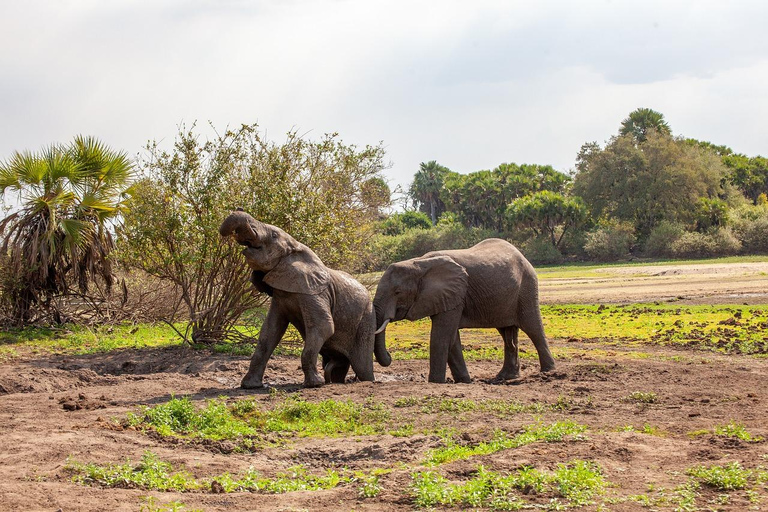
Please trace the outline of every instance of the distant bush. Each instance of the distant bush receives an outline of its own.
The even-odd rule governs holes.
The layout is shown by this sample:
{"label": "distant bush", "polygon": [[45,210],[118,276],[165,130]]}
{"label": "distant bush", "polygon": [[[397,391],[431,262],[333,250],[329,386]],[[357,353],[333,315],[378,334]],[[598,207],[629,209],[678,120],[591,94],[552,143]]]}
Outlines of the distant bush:
{"label": "distant bush", "polygon": [[768,253],[768,206],[764,204],[744,207],[733,212],[730,221],[735,236],[739,239],[742,244],[742,252],[749,253]]}
{"label": "distant bush", "polygon": [[467,248],[487,238],[498,236],[496,232],[477,228],[467,228],[460,224],[452,221],[450,215],[447,221],[443,223],[444,214],[437,226],[431,229],[412,228],[398,235],[390,236],[381,234],[374,237],[370,242],[366,251],[368,258],[360,264],[359,271],[371,271],[384,270],[390,263],[421,256],[430,251]]}
{"label": "distant bush", "polygon": [[393,236],[402,234],[407,230],[416,228],[421,229],[430,229],[432,225],[430,218],[424,212],[409,211],[399,213],[394,213],[379,223],[377,227],[379,231],[385,235]]}
{"label": "distant bush", "polygon": [[652,229],[645,243],[644,251],[646,255],[654,257],[675,257],[671,249],[673,245],[685,234],[685,229],[683,225],[678,223],[667,221],[662,221]]}
{"label": "distant bush", "polygon": [[742,244],[729,228],[721,228],[706,233],[692,232],[686,232],[670,245],[670,251],[674,257],[683,258],[695,258],[725,256],[737,254],[741,248]]}
{"label": "distant bush", "polygon": [[534,264],[556,264],[563,262],[563,256],[559,250],[552,244],[548,237],[533,237],[519,246],[520,250],[529,261]]}
{"label": "distant bush", "polygon": [[613,261],[628,257],[631,249],[635,241],[634,229],[631,223],[619,221],[611,221],[598,227],[594,230],[586,234],[586,239],[584,248],[588,256],[592,259],[598,261]]}

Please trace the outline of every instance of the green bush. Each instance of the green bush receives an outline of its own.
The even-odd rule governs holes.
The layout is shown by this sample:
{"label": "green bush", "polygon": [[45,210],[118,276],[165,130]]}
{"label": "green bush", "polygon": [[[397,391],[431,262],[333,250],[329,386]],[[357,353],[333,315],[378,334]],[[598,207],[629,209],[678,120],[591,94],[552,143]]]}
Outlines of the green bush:
{"label": "green bush", "polygon": [[430,229],[432,225],[430,218],[424,212],[409,211],[399,213],[394,213],[379,223],[377,227],[379,231],[385,235],[393,236],[402,234],[408,230],[416,228],[421,229]]}
{"label": "green bush", "polygon": [[[468,248],[487,238],[498,236],[496,232],[477,228],[467,228],[457,222],[453,222],[448,214],[444,214],[437,226],[429,229],[412,228],[399,235],[389,236],[381,234],[376,236],[370,241],[367,249],[368,259],[361,263],[359,271],[371,271],[384,270],[390,263],[421,256],[430,251]],[[442,221],[448,215],[448,221]]]}
{"label": "green bush", "polygon": [[588,256],[592,259],[598,261],[613,261],[628,257],[635,240],[634,228],[630,222],[612,221],[599,226],[594,230],[586,234],[586,239],[584,248]]}
{"label": "green bush", "polygon": [[768,206],[764,204],[760,205],[750,206],[736,210],[733,214],[730,221],[734,234],[742,242],[742,252],[749,253],[768,253]]}
{"label": "green bush", "polygon": [[562,262],[563,256],[559,250],[552,244],[548,237],[533,237],[526,241],[519,247],[521,251],[530,262],[536,264],[556,264]]}
{"label": "green bush", "polygon": [[682,224],[666,221],[662,221],[655,227],[651,231],[645,243],[644,251],[646,255],[654,257],[673,257],[671,246],[675,243],[685,234],[685,230]]}
{"label": "green bush", "polygon": [[721,228],[706,233],[692,232],[686,232],[670,245],[670,251],[673,256],[680,258],[693,258],[726,256],[738,253],[741,248],[741,242],[737,239],[729,228]]}

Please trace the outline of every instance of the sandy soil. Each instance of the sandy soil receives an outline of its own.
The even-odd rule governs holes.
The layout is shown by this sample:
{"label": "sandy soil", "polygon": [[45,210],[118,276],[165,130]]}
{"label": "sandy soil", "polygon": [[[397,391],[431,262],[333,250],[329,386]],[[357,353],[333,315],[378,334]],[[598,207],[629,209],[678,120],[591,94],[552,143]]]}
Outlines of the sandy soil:
{"label": "sandy soil", "polygon": [[[135,431],[115,427],[114,421],[141,405],[164,403],[172,395],[188,395],[194,400],[254,396],[266,402],[270,400],[268,391],[249,392],[236,388],[247,367],[247,358],[208,354],[182,348],[118,351],[103,355],[30,357],[0,365],[0,510],[140,510],[146,496],[155,496],[157,505],[179,500],[190,510],[413,510],[408,494],[409,468],[418,468],[428,450],[442,444],[437,434],[396,437],[386,434],[353,438],[298,438],[286,447],[258,450],[252,454],[230,453],[218,446],[170,442]],[[613,485],[607,493],[618,498],[648,492],[648,484],[670,488],[685,482],[684,469],[701,464],[725,464],[737,460],[747,467],[768,466],[768,442],[751,443],[707,434],[693,437],[687,434],[733,421],[744,424],[751,433],[768,438],[768,359],[646,347],[650,358],[629,357],[619,348],[552,340],[553,345],[568,345],[576,355],[558,361],[558,372],[542,378],[529,358],[525,360],[522,379],[502,386],[487,382],[500,369],[500,361],[468,361],[473,384],[426,384],[427,361],[396,361],[388,368],[377,367],[377,382],[333,385],[311,390],[300,389],[301,375],[296,358],[276,357],[270,363],[266,379],[280,391],[300,394],[311,402],[327,398],[360,402],[372,398],[386,405],[396,419],[414,423],[416,431],[438,426],[458,428],[469,443],[488,439],[495,428],[514,433],[527,423],[568,419],[590,426],[586,439],[559,443],[539,443],[444,465],[440,469],[447,477],[464,478],[479,464],[503,472],[528,464],[549,470],[561,462],[582,458],[598,462]],[[136,489],[105,489],[74,484],[64,466],[69,456],[83,462],[105,463],[139,459],[146,449],[201,478],[229,471],[236,475],[252,465],[267,475],[303,463],[313,471],[344,467],[352,469],[399,468],[381,478],[382,491],[376,498],[362,499],[351,485],[325,491],[287,493],[283,495],[152,492]],[[397,398],[427,396],[473,399],[515,399],[525,403],[552,403],[563,397],[571,406],[563,411],[502,416],[485,412],[461,413],[421,412],[419,408],[395,408]],[[652,287],[653,280],[691,276],[698,282],[718,272],[667,273],[659,267],[643,270],[661,273],[654,277],[635,277],[639,269],[633,266],[631,275],[584,283],[583,303],[589,293],[626,302],[657,296],[660,289],[682,289],[677,281]],[[738,289],[732,272],[727,278],[706,281],[710,287],[719,282],[724,286],[711,294],[718,301]],[[658,400],[650,405],[625,399],[637,391],[657,393]],[[746,510],[752,506],[740,495],[716,510]],[[616,431],[626,425],[655,427],[661,435]],[[612,504],[608,510],[643,510],[636,502]],[[715,501],[719,493],[702,488],[700,502]],[[545,283],[542,295],[551,300],[559,283]],[[632,281],[623,299],[619,280]],[[765,281],[757,272],[743,282]],[[732,302],[754,301],[750,295],[735,298]],[[708,292],[698,291],[695,300],[704,301]],[[763,507],[768,506],[768,493],[762,489]],[[563,289],[575,290],[578,285],[563,285]]]}
{"label": "sandy soil", "polygon": [[768,263],[751,263],[644,266],[609,267],[595,271],[596,277],[540,279],[540,295],[542,303],[627,303],[660,301],[664,302],[675,301],[692,304],[768,304]]}

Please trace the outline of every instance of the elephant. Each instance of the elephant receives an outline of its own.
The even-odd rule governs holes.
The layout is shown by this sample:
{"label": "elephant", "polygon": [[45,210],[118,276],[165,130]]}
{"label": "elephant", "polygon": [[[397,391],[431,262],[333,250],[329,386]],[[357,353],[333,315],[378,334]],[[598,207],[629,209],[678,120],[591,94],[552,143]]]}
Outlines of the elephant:
{"label": "elephant", "polygon": [[[251,282],[258,290],[271,296],[271,304],[261,329],[248,371],[240,383],[243,388],[263,388],[263,377],[267,362],[287,329],[289,323],[296,327],[304,341],[301,359],[305,387],[319,387],[326,383],[344,383],[350,365],[360,381],[374,381],[373,354],[380,365],[387,366],[392,362],[381,337],[378,345],[375,340],[375,316],[368,290],[347,273],[327,268],[314,252],[278,227],[260,222],[243,211],[235,211],[222,222],[218,232],[224,237],[233,236],[238,243],[246,247],[242,252],[248,265],[252,269]],[[319,376],[316,366],[318,354],[322,356],[324,379]]]}
{"label": "elephant", "polygon": [[459,328],[496,328],[504,340],[504,360],[502,368],[494,380],[499,381],[519,378],[518,330],[522,329],[531,339],[537,351],[542,373],[554,370],[556,364],[546,341],[539,305],[537,277],[533,267],[517,248],[503,239],[487,239],[468,249],[435,251],[419,257],[391,264],[383,274],[374,297],[374,307],[377,319],[376,342],[385,344],[385,330],[389,321],[412,320],[431,317],[429,382],[445,383],[446,362],[456,383],[467,383],[471,381],[464,359]]}

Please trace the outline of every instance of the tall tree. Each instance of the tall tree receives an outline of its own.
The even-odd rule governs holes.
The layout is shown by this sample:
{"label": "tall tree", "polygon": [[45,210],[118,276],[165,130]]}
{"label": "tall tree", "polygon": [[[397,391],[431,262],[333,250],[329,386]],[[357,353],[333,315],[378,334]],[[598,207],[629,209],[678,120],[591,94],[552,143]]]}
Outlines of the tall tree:
{"label": "tall tree", "polygon": [[663,220],[693,225],[696,212],[693,207],[700,198],[727,198],[728,190],[723,187],[726,170],[718,156],[711,151],[687,144],[681,140],[651,130],[645,142],[638,145],[631,135],[611,138],[604,149],[595,143],[583,145],[577,159],[577,174],[574,181],[573,193],[583,198],[594,218],[615,218],[632,223],[642,239],[656,225]]}
{"label": "tall tree", "polygon": [[654,130],[663,135],[671,135],[671,129],[661,113],[649,108],[638,108],[629,114],[627,118],[622,121],[619,134],[623,136],[627,135],[631,135],[638,144],[644,142],[647,138],[649,130]]}
{"label": "tall tree", "polygon": [[580,197],[567,197],[558,193],[545,190],[515,200],[510,203],[507,212],[511,224],[530,229],[538,236],[547,236],[554,247],[558,249],[564,236],[569,229],[583,222],[586,217],[586,209]]}
{"label": "tall tree", "polygon": [[445,178],[450,172],[448,168],[439,164],[435,160],[427,162],[422,162],[409,189],[409,195],[412,199],[413,203],[422,211],[429,214],[433,225],[435,225],[439,216],[445,209],[445,205],[440,197]]}
{"label": "tall tree", "polygon": [[34,316],[49,315],[57,323],[63,320],[52,299],[75,292],[87,293],[90,281],[100,278],[109,290],[113,283],[113,273],[109,256],[114,246],[108,224],[124,211],[125,193],[133,175],[133,165],[124,153],[113,150],[95,138],[78,136],[70,145],[53,145],[39,152],[17,152],[6,162],[0,165],[0,194],[18,193],[19,208],[0,222],[3,255],[8,258],[6,264],[17,274],[17,286],[10,293],[16,323],[34,320]]}

